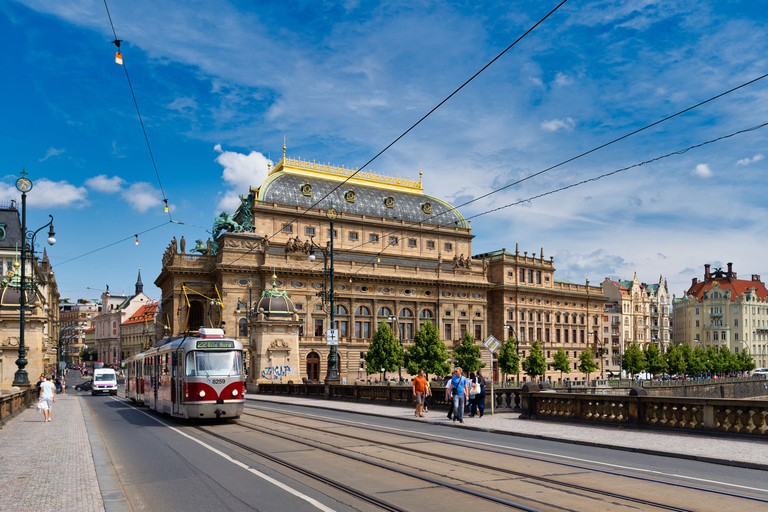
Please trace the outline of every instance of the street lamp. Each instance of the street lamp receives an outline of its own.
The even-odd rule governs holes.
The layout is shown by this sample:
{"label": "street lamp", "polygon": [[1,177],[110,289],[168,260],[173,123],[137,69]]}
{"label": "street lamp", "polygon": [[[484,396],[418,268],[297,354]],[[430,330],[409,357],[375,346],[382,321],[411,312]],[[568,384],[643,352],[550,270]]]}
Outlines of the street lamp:
{"label": "street lamp", "polygon": [[604,358],[603,356],[605,352],[605,342],[600,343],[599,336],[597,332],[589,332],[588,335],[589,337],[593,337],[595,345],[596,350],[600,359],[601,367],[601,379],[604,379]]}
{"label": "street lamp", "polygon": [[[326,215],[330,222],[330,240],[327,248],[323,248],[314,242],[314,236],[310,237],[311,245],[309,255],[309,261],[315,261],[315,249],[320,250],[323,255],[324,261],[324,269],[323,273],[324,279],[323,286],[323,290],[317,293],[324,304],[328,302],[330,306],[330,323],[331,329],[335,329],[335,323],[334,319],[335,309],[335,301],[336,295],[334,289],[334,256],[333,252],[334,230],[334,220],[339,213],[332,207],[326,211]],[[339,380],[338,362],[336,345],[338,340],[331,342],[328,360],[327,371],[325,379],[326,382]],[[330,282],[330,288],[328,285],[327,278]]]}
{"label": "street lamp", "polygon": [[[389,322],[394,322],[396,336],[401,348],[402,353],[402,339],[400,335],[400,331],[399,327],[398,318],[396,315],[389,315],[388,318]],[[400,365],[398,369],[398,373],[399,377],[398,383],[402,383],[402,366]]]}
{"label": "street lamp", "polygon": [[28,287],[26,279],[27,240],[30,240],[30,248],[34,262],[35,237],[44,227],[50,227],[47,241],[51,246],[56,243],[53,225],[53,216],[49,215],[50,221],[34,232],[27,231],[26,222],[26,193],[32,189],[33,185],[30,179],[26,177],[26,171],[22,169],[21,176],[16,182],[16,188],[21,192],[22,216],[21,232],[22,236],[21,251],[20,301],[20,332],[18,356],[16,363],[18,369],[14,375],[13,386],[30,386],[28,374],[25,368],[28,363],[26,359],[25,334],[25,324],[26,294],[28,288],[34,291],[34,282]]}

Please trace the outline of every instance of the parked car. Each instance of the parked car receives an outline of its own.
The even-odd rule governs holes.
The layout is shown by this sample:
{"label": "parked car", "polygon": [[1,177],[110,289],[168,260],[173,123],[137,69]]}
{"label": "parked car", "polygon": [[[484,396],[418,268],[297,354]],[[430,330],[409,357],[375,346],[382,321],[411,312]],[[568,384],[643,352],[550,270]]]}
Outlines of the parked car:
{"label": "parked car", "polygon": [[93,385],[93,380],[89,380],[79,384],[75,386],[75,390],[80,391],[92,391]]}

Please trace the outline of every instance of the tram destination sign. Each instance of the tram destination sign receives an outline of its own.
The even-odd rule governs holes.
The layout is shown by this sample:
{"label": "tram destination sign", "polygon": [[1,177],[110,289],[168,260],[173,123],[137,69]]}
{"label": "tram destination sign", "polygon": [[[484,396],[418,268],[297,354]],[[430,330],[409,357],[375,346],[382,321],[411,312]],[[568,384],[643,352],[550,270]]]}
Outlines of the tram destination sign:
{"label": "tram destination sign", "polygon": [[235,345],[234,341],[230,340],[200,340],[196,342],[196,349],[234,349]]}

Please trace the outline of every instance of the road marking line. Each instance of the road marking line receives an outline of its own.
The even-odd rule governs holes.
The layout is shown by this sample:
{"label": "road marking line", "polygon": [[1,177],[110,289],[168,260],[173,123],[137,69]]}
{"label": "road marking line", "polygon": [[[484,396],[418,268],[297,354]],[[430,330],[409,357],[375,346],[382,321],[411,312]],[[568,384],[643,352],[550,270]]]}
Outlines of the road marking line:
{"label": "road marking line", "polygon": [[242,468],[293,495],[309,503],[319,509],[325,512],[335,512],[335,510],[329,507],[291,487],[233,458],[217,449],[194,437],[149,414],[118,398],[111,398],[129,407],[163,425],[175,432],[197,443],[228,461]]}
{"label": "road marking line", "polygon": [[[713,480],[659,471],[620,465],[588,459],[568,456],[546,452],[514,447],[502,446],[509,450],[531,453],[532,454],[560,458],[580,462],[606,466],[612,468],[640,472],[657,475],[675,477],[699,482],[717,484],[729,487],[760,492],[765,494],[765,489],[729,483]],[[492,447],[497,449],[501,446],[491,443],[476,441],[470,441],[465,439],[404,429],[348,420],[343,420],[351,424],[401,432],[470,444],[482,445]],[[303,416],[338,421],[338,418],[333,418],[316,414],[307,413]],[[269,407],[259,406],[264,409],[277,412],[286,412],[283,410]],[[345,411],[354,414],[354,411]]]}

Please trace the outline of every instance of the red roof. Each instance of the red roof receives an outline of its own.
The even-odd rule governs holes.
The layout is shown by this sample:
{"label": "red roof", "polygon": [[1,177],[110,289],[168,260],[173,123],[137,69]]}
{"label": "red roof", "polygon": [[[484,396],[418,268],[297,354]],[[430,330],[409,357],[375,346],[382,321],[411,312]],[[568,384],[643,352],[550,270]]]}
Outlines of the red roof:
{"label": "red roof", "polygon": [[154,321],[155,315],[157,311],[158,307],[158,303],[156,302],[154,303],[146,304],[142,306],[130,317],[125,321],[122,325],[134,324],[138,323]]}
{"label": "red roof", "polygon": [[694,284],[688,289],[687,294],[695,296],[701,302],[704,291],[712,289],[715,283],[718,283],[723,292],[730,290],[731,294],[730,300],[735,301],[741,294],[754,290],[760,299],[765,299],[768,295],[768,290],[761,281],[743,280],[725,277],[721,278],[716,278],[710,277],[708,280]]}

